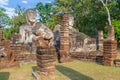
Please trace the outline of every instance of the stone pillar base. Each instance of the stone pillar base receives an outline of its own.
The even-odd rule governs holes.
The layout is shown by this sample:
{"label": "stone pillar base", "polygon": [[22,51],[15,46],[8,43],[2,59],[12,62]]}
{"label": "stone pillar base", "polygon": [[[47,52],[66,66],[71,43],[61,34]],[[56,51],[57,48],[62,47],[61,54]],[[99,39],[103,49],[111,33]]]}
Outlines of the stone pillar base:
{"label": "stone pillar base", "polygon": [[114,61],[117,55],[117,41],[115,40],[106,40],[108,41],[104,41],[103,46],[103,64],[108,66],[112,66],[113,65],[113,61]]}
{"label": "stone pillar base", "polygon": [[37,50],[37,71],[39,74],[47,77],[48,76],[50,76],[50,78],[53,78],[49,80],[55,80],[53,79],[55,76],[55,63],[56,59],[55,54],[55,48],[51,47],[48,47],[44,49],[42,49],[38,47]]}
{"label": "stone pillar base", "polygon": [[69,53],[63,50],[60,50],[60,63],[69,62],[70,60],[70,58]]}

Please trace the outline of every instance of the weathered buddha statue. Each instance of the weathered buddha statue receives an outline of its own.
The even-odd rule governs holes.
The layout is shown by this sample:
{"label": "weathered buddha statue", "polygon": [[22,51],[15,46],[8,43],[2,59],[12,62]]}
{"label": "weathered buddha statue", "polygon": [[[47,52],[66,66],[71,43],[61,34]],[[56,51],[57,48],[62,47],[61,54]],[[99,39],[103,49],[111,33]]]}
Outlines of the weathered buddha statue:
{"label": "weathered buddha statue", "polygon": [[25,24],[21,26],[20,27],[20,31],[21,37],[20,42],[26,44],[30,44],[30,46],[33,41],[38,42],[40,43],[38,44],[36,44],[42,46],[47,45],[47,46],[51,45],[52,47],[53,43],[53,38],[54,40],[53,32],[46,26],[42,23],[41,22],[37,22],[36,19],[36,15],[37,15],[35,10],[33,9],[29,9],[27,10],[26,21],[27,19],[27,24]]}
{"label": "weathered buddha statue", "polygon": [[32,33],[32,28],[35,26],[36,22],[36,11],[32,9],[29,9],[25,12],[27,13],[26,16],[27,23],[19,27],[21,28],[19,29],[20,31],[19,30],[21,37],[20,42],[26,44],[32,43],[32,39],[34,36]]}
{"label": "weathered buddha statue", "polygon": [[32,42],[34,40],[32,39],[36,37],[35,36],[32,32],[32,28],[35,27],[36,21],[37,21],[36,18],[37,14],[36,16],[36,10],[32,9],[28,9],[26,12],[26,19],[27,23],[20,26],[19,28],[19,32],[21,36],[20,41],[20,43],[25,44],[29,45],[28,46],[28,50],[31,54],[33,51],[33,54],[36,50],[35,44],[34,46]]}
{"label": "weathered buddha statue", "polygon": [[36,38],[36,39],[39,43],[38,42],[39,46],[43,47],[54,46],[54,41],[53,43],[54,37],[52,30],[51,30],[46,26],[42,23],[41,22],[37,22],[34,28],[33,29],[33,34],[35,34]]}
{"label": "weathered buddha statue", "polygon": [[[68,26],[69,30],[69,39],[70,43],[69,41],[70,49],[71,54],[73,52],[88,51],[94,51],[95,49],[95,42],[93,41],[96,41],[85,34],[81,32],[79,32],[79,30],[73,27],[74,25],[74,19],[73,15],[69,14],[68,15],[68,20],[69,28]],[[60,47],[60,40],[61,36],[60,35],[61,31],[60,28],[63,27],[62,24],[57,24],[59,25],[56,25],[53,32],[54,32],[54,38],[55,36],[54,41],[56,50],[59,51]]]}

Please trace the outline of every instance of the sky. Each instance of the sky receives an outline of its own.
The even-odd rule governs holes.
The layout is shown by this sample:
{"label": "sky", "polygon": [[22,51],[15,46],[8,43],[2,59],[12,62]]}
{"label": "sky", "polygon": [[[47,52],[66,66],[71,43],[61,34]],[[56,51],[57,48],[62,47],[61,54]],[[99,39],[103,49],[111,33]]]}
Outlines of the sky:
{"label": "sky", "polygon": [[38,2],[42,2],[43,4],[48,3],[50,3],[54,0],[0,0],[0,7],[1,7],[5,9],[6,9],[6,13],[10,16],[9,17],[15,16],[13,15],[16,15],[14,11],[15,11],[15,8],[19,5],[25,8],[26,9],[30,8],[34,8]]}

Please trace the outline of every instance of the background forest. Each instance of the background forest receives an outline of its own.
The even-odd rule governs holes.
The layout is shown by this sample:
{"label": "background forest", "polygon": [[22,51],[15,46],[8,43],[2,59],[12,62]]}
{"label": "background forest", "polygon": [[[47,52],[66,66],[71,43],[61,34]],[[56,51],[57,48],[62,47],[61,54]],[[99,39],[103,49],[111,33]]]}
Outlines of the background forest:
{"label": "background forest", "polygon": [[[38,20],[36,21],[39,21],[43,23],[49,27],[53,30],[55,26],[56,25],[60,23],[60,14],[66,13],[70,13],[74,16],[75,20],[75,22],[74,27],[78,29],[82,32],[92,37],[97,38],[98,32],[99,30],[103,30],[104,32],[104,37],[107,37],[107,26],[108,28],[107,14],[105,8],[101,2],[100,0],[55,0],[51,3],[44,3],[46,4],[40,3],[42,2],[37,3],[36,7],[33,8],[36,9],[38,13]],[[3,30],[4,38],[6,39],[10,39],[10,35],[14,33],[18,33],[19,31],[19,26],[25,23],[26,23],[26,9],[23,7],[18,5],[16,8],[15,13],[18,15],[16,15],[11,18],[5,13],[5,9],[4,8],[0,8],[0,25],[2,26]],[[109,8],[112,22],[112,25],[114,25],[115,31],[115,37],[119,44],[120,44],[120,0],[104,0],[104,3],[105,1],[107,7]]]}

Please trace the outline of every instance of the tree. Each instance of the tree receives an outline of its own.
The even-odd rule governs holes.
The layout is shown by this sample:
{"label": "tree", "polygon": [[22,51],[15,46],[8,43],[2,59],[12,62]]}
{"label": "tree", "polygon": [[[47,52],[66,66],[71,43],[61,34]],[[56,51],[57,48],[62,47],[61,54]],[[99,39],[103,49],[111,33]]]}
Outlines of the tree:
{"label": "tree", "polygon": [[107,0],[106,1],[106,5],[103,0],[100,0],[105,8],[107,13],[108,19],[108,21],[109,25],[113,25],[111,23],[111,19],[110,12],[107,6]]}
{"label": "tree", "polygon": [[10,19],[8,15],[5,13],[5,9],[4,8],[0,8],[0,25],[4,27],[6,27],[8,24]]}
{"label": "tree", "polygon": [[51,3],[42,4],[41,2],[37,4],[36,7],[37,10],[40,18],[39,17],[39,21],[43,23],[47,26],[52,29],[54,29],[55,25],[58,24],[60,19],[59,20],[59,15],[58,14],[54,14],[53,11],[53,4]]}
{"label": "tree", "polygon": [[39,20],[43,23],[47,23],[50,19],[52,12],[52,4],[50,3],[46,3],[45,5],[40,2],[40,4],[39,2],[36,6],[36,8],[40,17],[40,19]]}
{"label": "tree", "polygon": [[15,11],[16,15],[12,17],[9,21],[9,23],[7,25],[11,26],[9,28],[5,28],[3,29],[4,39],[10,39],[11,34],[16,33],[20,32],[19,31],[19,26],[21,26],[21,25],[26,23],[26,17],[25,8],[23,8],[20,6],[18,6]]}
{"label": "tree", "polygon": [[13,17],[12,18],[10,21],[9,26],[10,24],[13,30],[12,31],[12,33],[18,33],[19,31],[19,27],[24,24],[26,23],[26,15],[25,8],[22,7],[18,5],[18,6],[15,11],[15,12],[17,15]]}

